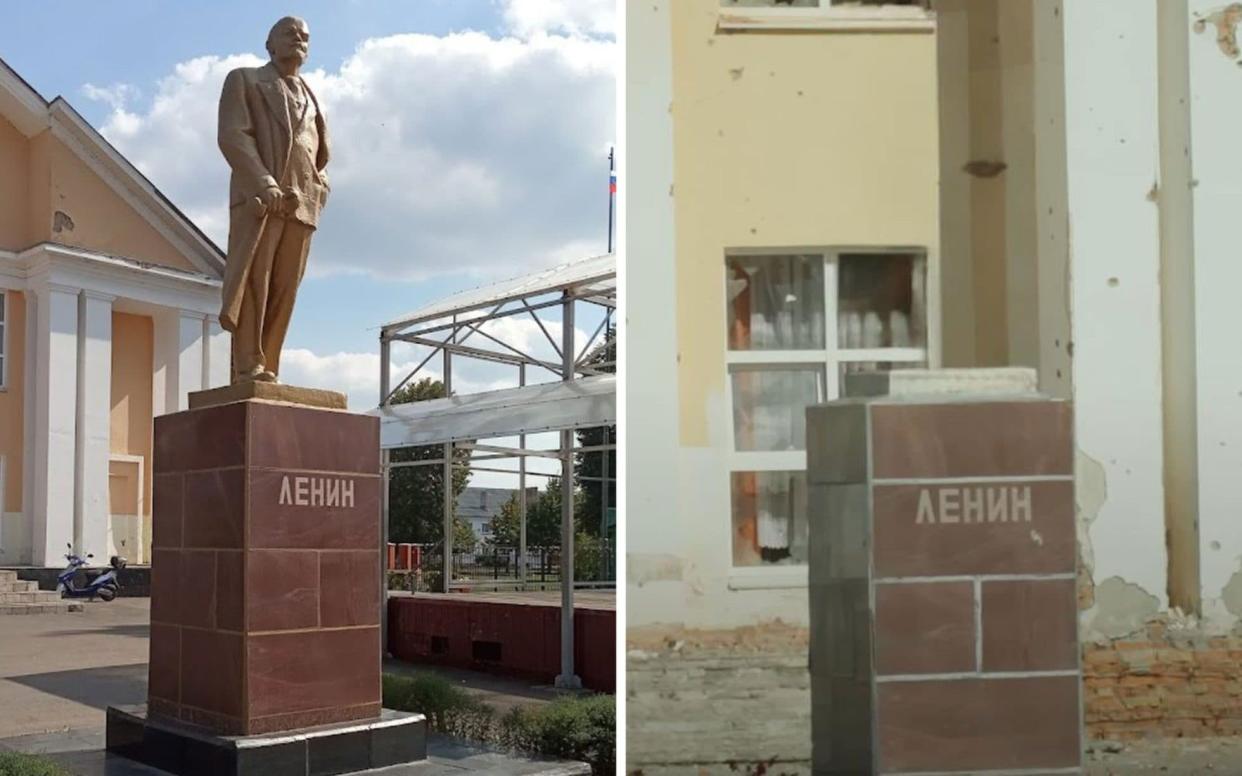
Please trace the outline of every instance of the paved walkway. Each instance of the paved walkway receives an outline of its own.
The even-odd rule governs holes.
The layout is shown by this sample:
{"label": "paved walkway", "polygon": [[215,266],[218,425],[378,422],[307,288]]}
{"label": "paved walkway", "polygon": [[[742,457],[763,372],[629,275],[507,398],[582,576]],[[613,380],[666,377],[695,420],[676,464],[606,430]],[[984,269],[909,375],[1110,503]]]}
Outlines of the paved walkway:
{"label": "paved walkway", "polygon": [[[102,753],[106,706],[146,703],[149,620],[149,598],[121,598],[109,603],[88,603],[83,613],[0,616],[0,749],[49,754],[80,776],[153,776],[162,772]],[[384,770],[392,776],[408,772],[424,776],[446,776],[466,772],[482,774],[559,774],[590,773],[578,767],[556,765],[479,749],[441,736],[429,737],[430,762],[413,770],[400,768]],[[441,675],[503,711],[519,704],[544,703],[557,696],[554,689],[468,671],[417,668],[387,660],[384,669],[402,672],[427,670]]]}
{"label": "paved walkway", "polygon": [[[149,620],[149,598],[121,598],[109,603],[88,603],[83,613],[3,616],[0,622],[0,738],[71,729],[90,729],[104,725],[106,706],[146,703]],[[559,695],[554,688],[473,671],[411,665],[387,659],[383,670],[401,673],[436,673],[503,712],[517,705],[546,703]]]}
{"label": "paved walkway", "polygon": [[121,598],[109,603],[87,603],[83,613],[0,616],[0,724],[0,737],[103,725],[107,705],[145,703],[147,681],[149,600]]}

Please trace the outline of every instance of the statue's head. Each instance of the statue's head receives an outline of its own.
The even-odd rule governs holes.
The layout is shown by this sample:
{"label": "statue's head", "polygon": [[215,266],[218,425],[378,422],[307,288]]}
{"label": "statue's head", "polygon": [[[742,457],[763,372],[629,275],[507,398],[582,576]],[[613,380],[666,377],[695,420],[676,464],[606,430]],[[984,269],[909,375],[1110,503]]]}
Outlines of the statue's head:
{"label": "statue's head", "polygon": [[267,51],[274,62],[292,62],[300,66],[306,62],[309,51],[309,29],[305,21],[297,17],[287,16],[276,22],[270,30],[266,44]]}

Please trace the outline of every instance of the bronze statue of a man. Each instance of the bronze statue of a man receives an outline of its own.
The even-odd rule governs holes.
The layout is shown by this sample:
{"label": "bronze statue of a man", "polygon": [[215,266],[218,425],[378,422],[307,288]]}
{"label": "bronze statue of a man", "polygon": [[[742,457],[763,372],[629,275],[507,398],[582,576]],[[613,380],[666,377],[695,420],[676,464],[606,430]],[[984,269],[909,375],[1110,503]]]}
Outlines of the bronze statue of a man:
{"label": "bronze statue of a man", "polygon": [[258,68],[238,68],[227,74],[219,105],[218,144],[232,170],[229,198],[230,224],[220,323],[232,336],[233,383],[251,380],[274,382],[278,379],[281,351],[292,313],[298,285],[304,273],[311,240],[330,189],[324,171],[329,159],[327,126],[314,94],[299,74],[309,51],[309,30],[303,19],[285,16],[272,27],[266,43],[272,61]]}

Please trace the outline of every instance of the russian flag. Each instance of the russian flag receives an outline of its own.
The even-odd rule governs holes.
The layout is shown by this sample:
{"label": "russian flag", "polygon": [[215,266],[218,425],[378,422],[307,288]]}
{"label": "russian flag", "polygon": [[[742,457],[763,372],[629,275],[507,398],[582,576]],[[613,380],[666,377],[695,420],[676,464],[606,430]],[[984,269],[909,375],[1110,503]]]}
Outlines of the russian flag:
{"label": "russian flag", "polygon": [[610,193],[615,194],[617,191],[617,178],[615,172],[611,172],[610,175]]}

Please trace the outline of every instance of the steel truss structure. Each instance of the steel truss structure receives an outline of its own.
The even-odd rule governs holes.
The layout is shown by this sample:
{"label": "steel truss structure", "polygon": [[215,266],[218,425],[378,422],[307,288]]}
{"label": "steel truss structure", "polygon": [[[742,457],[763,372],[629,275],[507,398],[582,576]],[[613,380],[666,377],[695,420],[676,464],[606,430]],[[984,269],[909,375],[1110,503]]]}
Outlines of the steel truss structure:
{"label": "steel truss structure", "polygon": [[[573,667],[573,592],[576,586],[599,585],[574,580],[574,454],[601,453],[602,477],[578,478],[603,482],[603,515],[609,507],[610,457],[615,455],[615,443],[575,447],[575,431],[616,426],[615,361],[599,355],[613,342],[616,304],[616,261],[612,254],[567,263],[545,271],[450,296],[383,325],[380,332],[380,404],[373,412],[380,417],[383,484],[383,543],[387,543],[389,519],[389,483],[392,469],[410,466],[441,466],[445,484],[453,482],[456,450],[469,449],[471,469],[517,474],[519,487],[519,587],[526,585],[527,477],[559,477],[561,490],[561,674],[556,681],[561,687],[581,686]],[[516,369],[517,388],[462,395],[454,393],[454,366],[464,359],[507,365]],[[393,405],[394,396],[440,356],[447,398]],[[494,323],[515,317],[533,321],[557,359],[542,358],[506,336]],[[452,579],[454,493],[447,485],[444,489],[443,593],[463,586]],[[429,348],[430,352],[394,384],[391,366],[396,342]],[[405,462],[391,461],[392,449],[443,445],[440,458]],[[527,471],[528,457],[560,460],[560,475]],[[551,450],[527,447],[529,435],[559,431],[559,445]],[[600,319],[584,342],[577,336],[575,321]],[[475,464],[517,459],[518,471]],[[560,313],[560,323],[550,325],[539,313]],[[517,447],[487,442],[502,438],[517,438]],[[387,605],[383,608],[386,644]]]}

